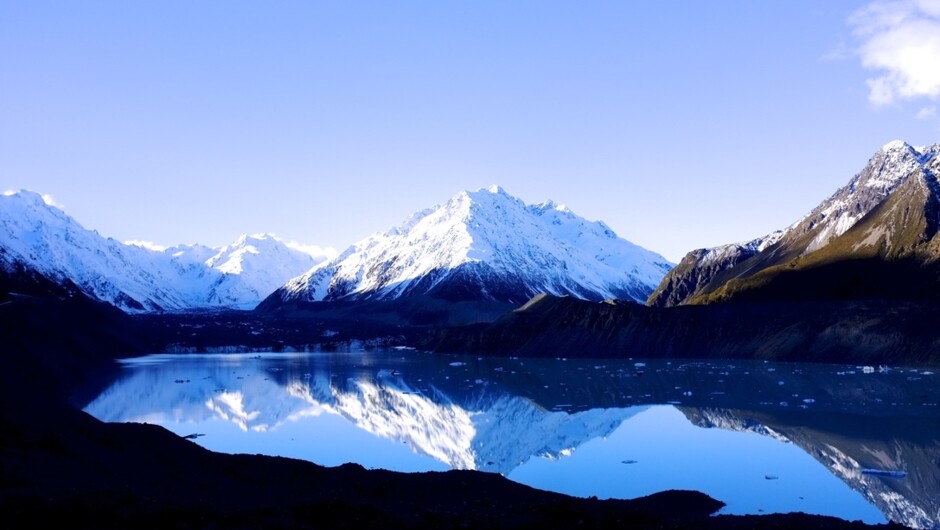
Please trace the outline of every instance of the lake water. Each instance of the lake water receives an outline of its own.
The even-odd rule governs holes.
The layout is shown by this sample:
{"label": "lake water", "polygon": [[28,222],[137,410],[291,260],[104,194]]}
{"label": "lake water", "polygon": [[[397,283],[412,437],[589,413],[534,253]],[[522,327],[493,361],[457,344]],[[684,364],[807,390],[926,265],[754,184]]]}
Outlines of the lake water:
{"label": "lake water", "polygon": [[405,350],[373,352],[261,354],[155,355],[124,360],[121,375],[84,410],[105,421],[156,423],[216,452],[278,454],[331,466],[353,461],[366,467],[405,471],[440,471],[455,468],[496,472],[522,484],[578,496],[629,499],[668,489],[694,489],[728,503],[723,513],[741,514],[801,511],[875,523],[893,520],[918,528],[940,528],[940,377],[927,370],[733,361],[520,359],[443,356]]}

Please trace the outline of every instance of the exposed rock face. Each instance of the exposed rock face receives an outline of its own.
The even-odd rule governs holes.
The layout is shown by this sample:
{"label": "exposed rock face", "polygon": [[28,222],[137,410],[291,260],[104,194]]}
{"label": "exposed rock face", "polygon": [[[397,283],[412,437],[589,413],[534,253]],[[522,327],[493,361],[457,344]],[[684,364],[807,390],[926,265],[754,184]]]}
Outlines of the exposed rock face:
{"label": "exposed rock face", "polygon": [[777,231],[767,236],[741,244],[730,244],[708,249],[699,249],[689,252],[674,269],[670,271],[648,300],[648,305],[659,307],[667,307],[679,305],[696,294],[705,290],[717,276],[754,256],[783,237],[784,231]]}

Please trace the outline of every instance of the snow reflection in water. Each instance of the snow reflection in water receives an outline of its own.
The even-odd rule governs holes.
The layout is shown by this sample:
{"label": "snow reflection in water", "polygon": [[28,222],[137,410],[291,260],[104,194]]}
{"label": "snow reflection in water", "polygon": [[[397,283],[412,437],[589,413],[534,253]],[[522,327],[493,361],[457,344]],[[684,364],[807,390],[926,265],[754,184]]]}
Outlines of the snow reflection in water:
{"label": "snow reflection in water", "polygon": [[[630,498],[666,489],[698,489],[728,503],[727,513],[803,511],[879,523],[889,518],[921,529],[939,526],[940,512],[935,500],[940,492],[940,414],[935,380],[929,372],[751,362],[603,361],[453,358],[409,352],[152,356],[127,361],[122,375],[85,409],[105,421],[143,421],[160,424],[181,435],[201,433],[195,442],[217,451],[276,454],[334,466],[346,462],[402,471],[473,469],[496,472],[535,487],[583,496]],[[864,468],[906,471],[904,478],[862,472]]]}

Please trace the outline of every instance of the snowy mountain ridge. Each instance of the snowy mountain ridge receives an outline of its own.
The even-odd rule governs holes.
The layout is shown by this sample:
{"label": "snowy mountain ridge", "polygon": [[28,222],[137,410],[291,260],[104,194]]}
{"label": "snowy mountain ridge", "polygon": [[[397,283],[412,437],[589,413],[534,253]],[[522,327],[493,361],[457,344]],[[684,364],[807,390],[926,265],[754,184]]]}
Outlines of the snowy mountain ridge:
{"label": "snowy mountain ridge", "polygon": [[477,299],[520,303],[539,293],[574,296],[592,300],[615,298],[643,301],[672,266],[665,258],[620,238],[602,222],[589,222],[554,202],[528,205],[496,185],[472,192],[462,191],[443,204],[415,213],[398,226],[355,243],[332,261],[325,263],[290,281],[271,297],[282,302],[369,299],[388,300],[410,295],[429,294],[448,299]]}
{"label": "snowy mountain ridge", "polygon": [[84,293],[130,312],[216,308],[251,308],[287,280],[327,259],[326,255],[317,258],[295,249],[273,236],[265,234],[246,235],[220,250],[200,245],[181,245],[158,251],[140,242],[125,244],[86,229],[60,209],[35,192],[23,191],[0,194],[0,267],[19,262],[56,281],[72,280]]}

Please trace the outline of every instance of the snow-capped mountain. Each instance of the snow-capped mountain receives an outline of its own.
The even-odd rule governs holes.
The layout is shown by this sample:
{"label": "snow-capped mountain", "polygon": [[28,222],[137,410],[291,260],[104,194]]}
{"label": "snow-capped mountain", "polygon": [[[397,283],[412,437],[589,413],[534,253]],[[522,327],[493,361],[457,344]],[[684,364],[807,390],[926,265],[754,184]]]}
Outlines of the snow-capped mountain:
{"label": "snow-capped mountain", "polygon": [[665,258],[620,238],[602,222],[590,222],[576,215],[564,206],[549,202],[527,205],[497,186],[470,192],[462,191],[445,203],[414,214],[399,226],[361,241],[347,249],[335,259],[291,280],[272,295],[268,302],[355,300],[388,300],[413,295],[426,295],[449,300],[483,300],[520,303],[539,293],[566,295],[592,300],[615,298],[644,301],[672,266]]}
{"label": "snow-capped mountain", "polygon": [[287,246],[284,242],[270,235],[264,234],[242,235],[233,243],[223,248],[204,262],[205,266],[221,273],[218,279],[211,284],[207,300],[211,305],[230,306],[247,308],[254,307],[259,302],[301,271],[306,271],[317,264],[326,260],[326,254],[315,257]]}
{"label": "snow-capped mountain", "polygon": [[[914,147],[902,141],[893,141],[883,146],[851,180],[809,213],[785,229],[744,244],[735,244],[692,251],[667,275],[647,303],[654,306],[669,306],[687,303],[697,296],[712,292],[733,280],[751,277],[767,269],[789,263],[830,247],[867,216],[880,214],[891,197],[911,194],[905,192],[906,187],[916,186],[921,189],[918,199],[904,207],[923,211],[925,204],[935,202],[929,195],[937,196],[937,176],[940,171],[940,144],[924,147]],[[895,226],[875,226],[875,231],[887,232],[902,231],[910,219],[889,221]],[[866,245],[858,245],[851,253]],[[903,238],[895,237],[895,243]]]}
{"label": "snow-capped mountain", "polygon": [[198,245],[184,245],[158,250],[135,244],[125,244],[86,229],[60,209],[47,203],[39,194],[27,191],[0,195],[0,266],[10,268],[17,264],[34,270],[54,281],[70,280],[87,295],[110,303],[127,311],[181,310],[218,307],[251,308],[287,280],[325,260],[326,256],[315,257],[292,248],[270,235],[243,236],[222,250]]}

